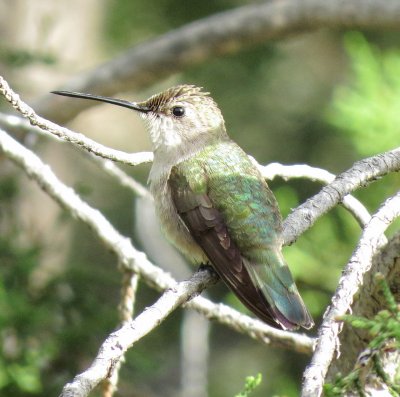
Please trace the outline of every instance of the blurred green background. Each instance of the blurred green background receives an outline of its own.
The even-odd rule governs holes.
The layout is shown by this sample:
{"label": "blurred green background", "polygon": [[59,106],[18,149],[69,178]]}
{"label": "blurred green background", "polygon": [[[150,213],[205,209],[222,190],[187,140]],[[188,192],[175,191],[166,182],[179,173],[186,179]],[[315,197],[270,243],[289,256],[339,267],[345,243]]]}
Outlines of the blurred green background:
{"label": "blurred green background", "polygon": [[[261,163],[308,164],[340,174],[358,160],[399,146],[400,54],[398,33],[362,32],[335,32],[324,30],[246,49],[234,55],[211,59],[140,92],[124,94],[140,100],[174,83],[190,83],[206,87],[222,109],[230,136]],[[0,157],[0,396],[56,396],[63,384],[89,365],[104,338],[118,326],[118,307],[121,279],[115,259],[88,230],[65,213],[42,205],[45,196],[15,168]],[[56,28],[73,19],[73,11],[66,6],[54,12],[44,9],[42,18],[33,19],[32,25],[39,33],[35,44],[22,40],[2,42],[0,50],[0,66],[6,79],[24,96],[33,100],[61,84],[75,73],[88,69],[136,44],[189,22],[244,3],[232,0],[178,2],[169,0],[105,0],[91,3],[97,22],[90,22],[90,7],[81,8],[95,38],[78,33],[71,42],[90,41],[90,57],[81,63],[67,58],[69,48],[52,43],[50,37],[56,37]],[[213,322],[209,335],[208,396],[233,396],[241,390],[246,376],[262,373],[264,379],[253,396],[297,396],[307,357],[290,352],[264,346]],[[338,207],[322,218],[293,245],[283,251],[307,305],[318,323],[335,288],[340,273],[350,256],[360,235],[360,227],[345,210]],[[183,312],[179,310],[130,350],[122,370],[118,396],[177,396],[180,389],[180,337]],[[50,164],[66,183],[73,185],[88,202],[101,210],[123,234],[130,236],[141,246],[140,237],[133,232],[135,221],[132,194],[105,175],[79,152],[67,146],[41,139],[32,146]],[[74,121],[71,127],[113,146],[113,130],[127,130],[128,135],[115,145],[130,151],[150,149],[144,133],[133,138],[130,124],[143,128],[130,114],[125,124],[110,124],[103,135],[94,135],[101,123],[99,113],[94,108],[86,119]],[[320,189],[320,185],[304,180],[284,181],[278,178],[270,184],[277,197],[284,217],[294,208]],[[389,175],[354,194],[373,212],[400,187],[400,175]],[[139,312],[157,299],[158,294],[140,283],[135,311]],[[207,293],[216,301],[222,300],[244,310],[220,282]],[[135,169],[123,168],[145,184],[150,166],[142,165]],[[18,29],[29,29],[22,21],[33,17],[20,9]],[[46,224],[37,225],[34,215],[45,217],[51,211],[55,212]],[[1,111],[10,112],[10,106],[1,100]],[[54,241],[48,236],[53,234],[59,238]],[[399,227],[398,223],[391,227],[390,232]]]}

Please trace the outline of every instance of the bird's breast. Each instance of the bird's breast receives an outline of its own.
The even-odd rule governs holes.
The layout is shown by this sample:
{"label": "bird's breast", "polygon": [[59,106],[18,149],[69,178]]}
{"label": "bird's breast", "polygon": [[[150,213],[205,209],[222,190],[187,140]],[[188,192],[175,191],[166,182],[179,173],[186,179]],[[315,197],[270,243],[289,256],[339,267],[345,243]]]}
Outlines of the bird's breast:
{"label": "bird's breast", "polygon": [[171,188],[168,183],[170,172],[170,168],[166,167],[160,167],[155,161],[150,173],[149,180],[150,190],[154,198],[156,212],[159,220],[161,228],[168,240],[174,245],[192,262],[197,264],[204,263],[208,261],[204,252],[193,239],[190,233],[177,212],[172,199]]}

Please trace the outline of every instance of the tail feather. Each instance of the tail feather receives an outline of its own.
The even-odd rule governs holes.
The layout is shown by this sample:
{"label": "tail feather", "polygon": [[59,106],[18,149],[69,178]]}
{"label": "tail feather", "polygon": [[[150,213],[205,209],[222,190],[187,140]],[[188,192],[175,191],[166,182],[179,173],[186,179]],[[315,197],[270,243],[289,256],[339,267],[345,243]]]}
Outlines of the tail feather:
{"label": "tail feather", "polygon": [[251,280],[264,298],[271,314],[282,327],[286,329],[293,329],[299,326],[308,329],[312,327],[314,323],[298,291],[288,267],[283,258],[282,254],[279,252],[268,252],[266,263],[260,264],[254,264],[244,259],[244,263]]}

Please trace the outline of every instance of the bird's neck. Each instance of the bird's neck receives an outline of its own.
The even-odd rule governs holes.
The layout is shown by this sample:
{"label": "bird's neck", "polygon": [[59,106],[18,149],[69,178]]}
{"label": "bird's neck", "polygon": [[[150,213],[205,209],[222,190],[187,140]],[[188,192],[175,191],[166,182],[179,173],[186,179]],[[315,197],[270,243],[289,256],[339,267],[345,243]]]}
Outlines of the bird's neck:
{"label": "bird's neck", "polygon": [[187,140],[183,143],[174,145],[172,144],[168,145],[164,144],[154,147],[154,158],[152,167],[150,172],[149,179],[150,183],[157,178],[168,178],[172,167],[198,154],[207,147],[216,145],[219,143],[230,140],[225,130],[225,128],[217,133],[214,131],[211,133],[205,133],[197,135],[194,139]]}
{"label": "bird's neck", "polygon": [[207,131],[193,135],[190,132],[186,134],[182,134],[172,130],[159,132],[153,130],[151,134],[154,156],[154,161],[157,162],[172,166],[181,162],[189,158],[198,153],[208,146],[217,144],[217,143],[229,140],[229,138],[223,125],[221,125],[218,129],[211,131]]}

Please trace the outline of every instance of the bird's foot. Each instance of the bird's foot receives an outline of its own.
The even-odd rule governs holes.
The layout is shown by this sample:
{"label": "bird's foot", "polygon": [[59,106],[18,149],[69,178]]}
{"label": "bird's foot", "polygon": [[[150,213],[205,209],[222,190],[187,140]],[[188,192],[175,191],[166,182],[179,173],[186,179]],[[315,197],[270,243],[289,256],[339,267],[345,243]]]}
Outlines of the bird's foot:
{"label": "bird's foot", "polygon": [[219,280],[219,276],[213,267],[208,263],[202,263],[199,265],[198,272],[205,271],[209,272],[212,276],[218,278]]}

